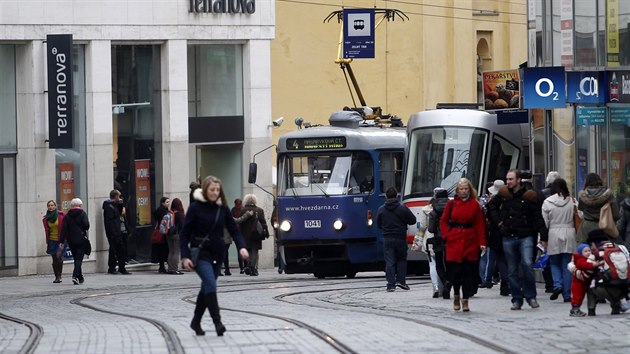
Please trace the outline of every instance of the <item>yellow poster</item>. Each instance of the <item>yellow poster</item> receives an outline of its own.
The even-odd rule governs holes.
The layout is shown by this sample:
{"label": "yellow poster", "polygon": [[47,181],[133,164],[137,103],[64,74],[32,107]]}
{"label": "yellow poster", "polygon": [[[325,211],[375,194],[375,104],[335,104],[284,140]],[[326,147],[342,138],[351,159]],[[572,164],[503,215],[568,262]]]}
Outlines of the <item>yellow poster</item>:
{"label": "yellow poster", "polygon": [[150,174],[150,162],[147,158],[146,160],[135,160],[135,165],[134,169],[136,192],[136,205],[138,225],[151,225],[151,197]]}
{"label": "yellow poster", "polygon": [[60,201],[61,208],[64,213],[70,209],[70,202],[75,196],[74,173],[74,167],[73,163],[59,163],[58,167],[60,175],[59,183],[60,193]]}
{"label": "yellow poster", "polygon": [[606,5],[606,30],[607,52],[607,58],[608,66],[619,66],[619,11],[618,0],[607,0]]}

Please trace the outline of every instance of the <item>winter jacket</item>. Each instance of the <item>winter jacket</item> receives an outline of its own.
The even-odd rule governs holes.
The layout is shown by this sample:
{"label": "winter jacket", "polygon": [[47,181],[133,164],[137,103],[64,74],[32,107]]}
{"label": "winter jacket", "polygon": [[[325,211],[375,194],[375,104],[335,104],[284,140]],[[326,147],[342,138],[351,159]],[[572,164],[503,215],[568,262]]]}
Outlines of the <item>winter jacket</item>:
{"label": "winter jacket", "polygon": [[[58,224],[59,238],[60,238],[58,242],[60,243],[64,243],[66,241],[62,238],[61,231],[63,226],[63,222],[65,215],[62,211],[58,211]],[[49,235],[50,237],[50,230],[48,222],[45,215],[44,214],[43,221],[42,219],[45,232],[46,242],[50,241]]]}
{"label": "winter jacket", "polygon": [[376,225],[382,232],[384,238],[394,238],[406,240],[407,230],[407,225],[411,225],[416,223],[416,216],[405,206],[400,204],[398,200],[394,199],[386,201],[384,205],[380,206],[377,212],[376,221]]}
{"label": "winter jacket", "polygon": [[498,227],[503,237],[536,237],[539,232],[542,241],[548,241],[547,229],[541,213],[541,208],[543,201],[542,194],[523,184],[518,191],[514,192],[506,186],[501,187],[497,195],[488,202],[488,210],[491,221]]}
{"label": "winter jacket", "polygon": [[244,239],[248,249],[262,249],[262,239],[258,238],[257,227],[257,221],[260,221],[263,227],[264,233],[268,238],[268,234],[269,236],[268,226],[266,222],[263,209],[254,205],[249,204],[242,207],[240,217],[245,217],[248,211],[254,211],[254,217],[251,217],[241,224],[240,225],[240,229],[244,237]]}
{"label": "winter jacket", "polygon": [[617,222],[617,227],[619,231],[619,234],[623,242],[619,241],[619,243],[623,243],[630,250],[630,197],[626,197],[620,204],[620,218]]}
{"label": "winter jacket", "polygon": [[116,205],[115,206],[111,200],[104,201],[102,206],[103,212],[103,217],[106,236],[108,239],[112,239],[114,240],[122,237],[121,227],[121,223],[119,210]]}
{"label": "winter jacket", "polygon": [[61,233],[63,238],[71,245],[80,245],[86,242],[85,237],[89,229],[90,225],[87,215],[81,208],[71,208],[64,219]]}
{"label": "winter jacket", "polygon": [[573,198],[567,196],[566,198],[559,194],[555,194],[545,199],[543,203],[542,210],[542,214],[545,224],[548,229],[547,254],[554,255],[565,253],[570,254],[574,252],[577,247],[575,226],[574,221],[574,207]]}
{"label": "winter jacket", "polygon": [[572,261],[568,264],[567,268],[573,275],[573,281],[581,282],[587,285],[589,284],[594,274],[598,267],[593,262],[595,258],[592,254],[589,259],[583,256],[584,255],[578,253],[574,253],[572,257]]}
{"label": "winter jacket", "polygon": [[[241,234],[232,216],[228,207],[222,204],[220,199],[215,202],[207,201],[203,195],[200,188],[194,191],[194,197],[195,201],[189,206],[184,220],[184,224],[180,234],[180,242],[181,258],[190,258],[190,247],[199,247],[205,236],[209,234],[208,238],[201,249],[200,256],[201,259],[222,263],[224,258],[225,250],[223,231],[224,226],[229,230],[237,245],[238,249],[245,248],[245,243]],[[220,213],[218,219],[216,219],[217,213]]]}
{"label": "winter jacket", "polygon": [[470,198],[463,200],[456,195],[453,200],[448,203],[440,221],[440,230],[445,241],[446,245],[445,257],[446,261],[457,262],[462,262],[463,260],[476,261],[479,259],[480,251],[480,246],[486,246],[486,232],[485,219],[481,207],[476,199]]}
{"label": "winter jacket", "polygon": [[618,220],[620,217],[619,208],[617,203],[614,198],[613,192],[609,189],[605,187],[587,187],[586,189],[579,192],[578,195],[578,210],[583,212],[582,222],[577,234],[577,242],[582,243],[586,241],[589,232],[598,228],[599,218],[601,208],[607,203],[611,202],[611,208],[614,221]]}

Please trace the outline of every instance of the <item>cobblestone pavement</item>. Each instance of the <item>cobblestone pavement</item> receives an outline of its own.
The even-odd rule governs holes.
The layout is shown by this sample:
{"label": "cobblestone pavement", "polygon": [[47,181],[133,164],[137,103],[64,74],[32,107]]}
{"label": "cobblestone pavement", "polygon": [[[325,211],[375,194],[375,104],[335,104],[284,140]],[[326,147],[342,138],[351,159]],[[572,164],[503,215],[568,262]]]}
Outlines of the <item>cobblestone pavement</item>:
{"label": "cobblestone pavement", "polygon": [[[99,274],[87,274],[85,284],[74,286],[67,276],[62,284],[52,284],[51,276],[32,276],[0,279],[0,314],[39,326],[43,332],[33,352],[38,353],[226,353],[418,353],[422,352],[443,353],[579,353],[592,352],[627,353],[630,346],[630,314],[611,316],[608,304],[599,304],[597,317],[569,318],[570,304],[548,300],[548,295],[539,289],[540,308],[532,309],[525,305],[521,311],[511,311],[509,298],[499,296],[497,288],[480,290],[470,301],[471,313],[453,312],[451,300],[433,299],[428,277],[413,277],[408,280],[411,291],[385,292],[383,273],[361,273],[354,279],[335,278],[319,280],[310,275],[280,275],[273,270],[266,270],[258,277],[236,275],[219,278],[219,297],[224,325],[229,329],[223,337],[217,337],[207,313],[202,324],[207,331],[206,336],[195,336],[189,325],[199,284],[197,275],[189,273],[180,276],[164,275],[146,271],[137,271],[131,276]],[[32,333],[24,324],[0,318],[0,353],[19,353]],[[169,333],[173,334],[171,343],[167,340]]]}

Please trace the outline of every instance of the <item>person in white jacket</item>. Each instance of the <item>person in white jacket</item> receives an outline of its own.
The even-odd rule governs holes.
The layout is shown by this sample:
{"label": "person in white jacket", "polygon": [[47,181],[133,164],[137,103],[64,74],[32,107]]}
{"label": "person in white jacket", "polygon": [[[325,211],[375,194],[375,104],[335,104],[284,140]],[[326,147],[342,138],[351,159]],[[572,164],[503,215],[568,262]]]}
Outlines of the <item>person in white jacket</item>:
{"label": "person in white jacket", "polygon": [[545,199],[542,208],[542,215],[549,232],[547,242],[542,242],[546,249],[549,256],[554,287],[550,300],[556,300],[561,293],[565,302],[570,302],[571,298],[571,287],[572,275],[567,267],[577,246],[574,219],[574,211],[575,199],[571,197],[565,180],[561,178],[557,178],[551,185],[551,196]]}

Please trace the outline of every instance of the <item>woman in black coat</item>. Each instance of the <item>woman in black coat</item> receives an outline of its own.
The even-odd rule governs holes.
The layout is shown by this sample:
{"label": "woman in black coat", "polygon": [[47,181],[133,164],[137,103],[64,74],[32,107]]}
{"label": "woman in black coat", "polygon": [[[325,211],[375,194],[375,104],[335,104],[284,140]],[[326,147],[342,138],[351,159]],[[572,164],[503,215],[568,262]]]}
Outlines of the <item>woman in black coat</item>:
{"label": "woman in black coat", "polygon": [[[256,205],[257,201],[255,194],[249,194],[244,196],[244,206],[241,210],[241,217],[249,212],[254,212],[254,217],[248,219],[240,225],[241,231],[243,233],[247,247],[247,249],[250,254],[249,267],[245,269],[245,273],[254,276],[258,276],[258,272],[257,268],[259,256],[259,250],[262,249],[262,240],[269,237],[268,227],[265,218],[263,209]],[[262,233],[259,233],[258,228],[258,223],[262,224]]]}
{"label": "woman in black coat", "polygon": [[72,199],[70,204],[71,208],[64,219],[61,233],[63,238],[67,241],[73,256],[74,262],[74,267],[72,279],[74,285],[82,284],[84,281],[84,277],[82,273],[82,262],[86,252],[86,248],[89,241],[87,241],[87,232],[90,226],[87,214],[81,209],[82,205],[82,201],[78,198]]}
{"label": "woman in black coat", "polygon": [[[152,263],[159,263],[159,273],[167,273],[166,269],[165,264],[168,260],[168,256],[169,252],[168,244],[165,240],[163,243],[156,243],[152,244],[152,254],[151,259]],[[160,200],[160,206],[154,211],[153,215],[156,223],[155,227],[159,227],[160,221],[161,223],[163,217],[168,213],[170,204],[170,199],[166,197],[162,197]]]}
{"label": "woman in black coat", "polygon": [[[217,280],[225,253],[224,236],[223,230],[225,226],[236,242],[241,258],[246,259],[250,256],[245,248],[245,244],[227,205],[227,201],[223,192],[220,180],[213,176],[208,176],[203,180],[201,188],[194,192],[194,201],[188,209],[180,235],[180,243],[182,263],[183,267],[190,271],[195,270],[202,281],[201,289],[198,294],[193,318],[190,325],[197,335],[204,335],[205,331],[201,327],[201,319],[206,308],[208,308],[218,336],[222,336],[226,329],[221,322],[220,311],[217,298]],[[199,248],[199,257],[196,263],[191,259],[191,248]]]}

